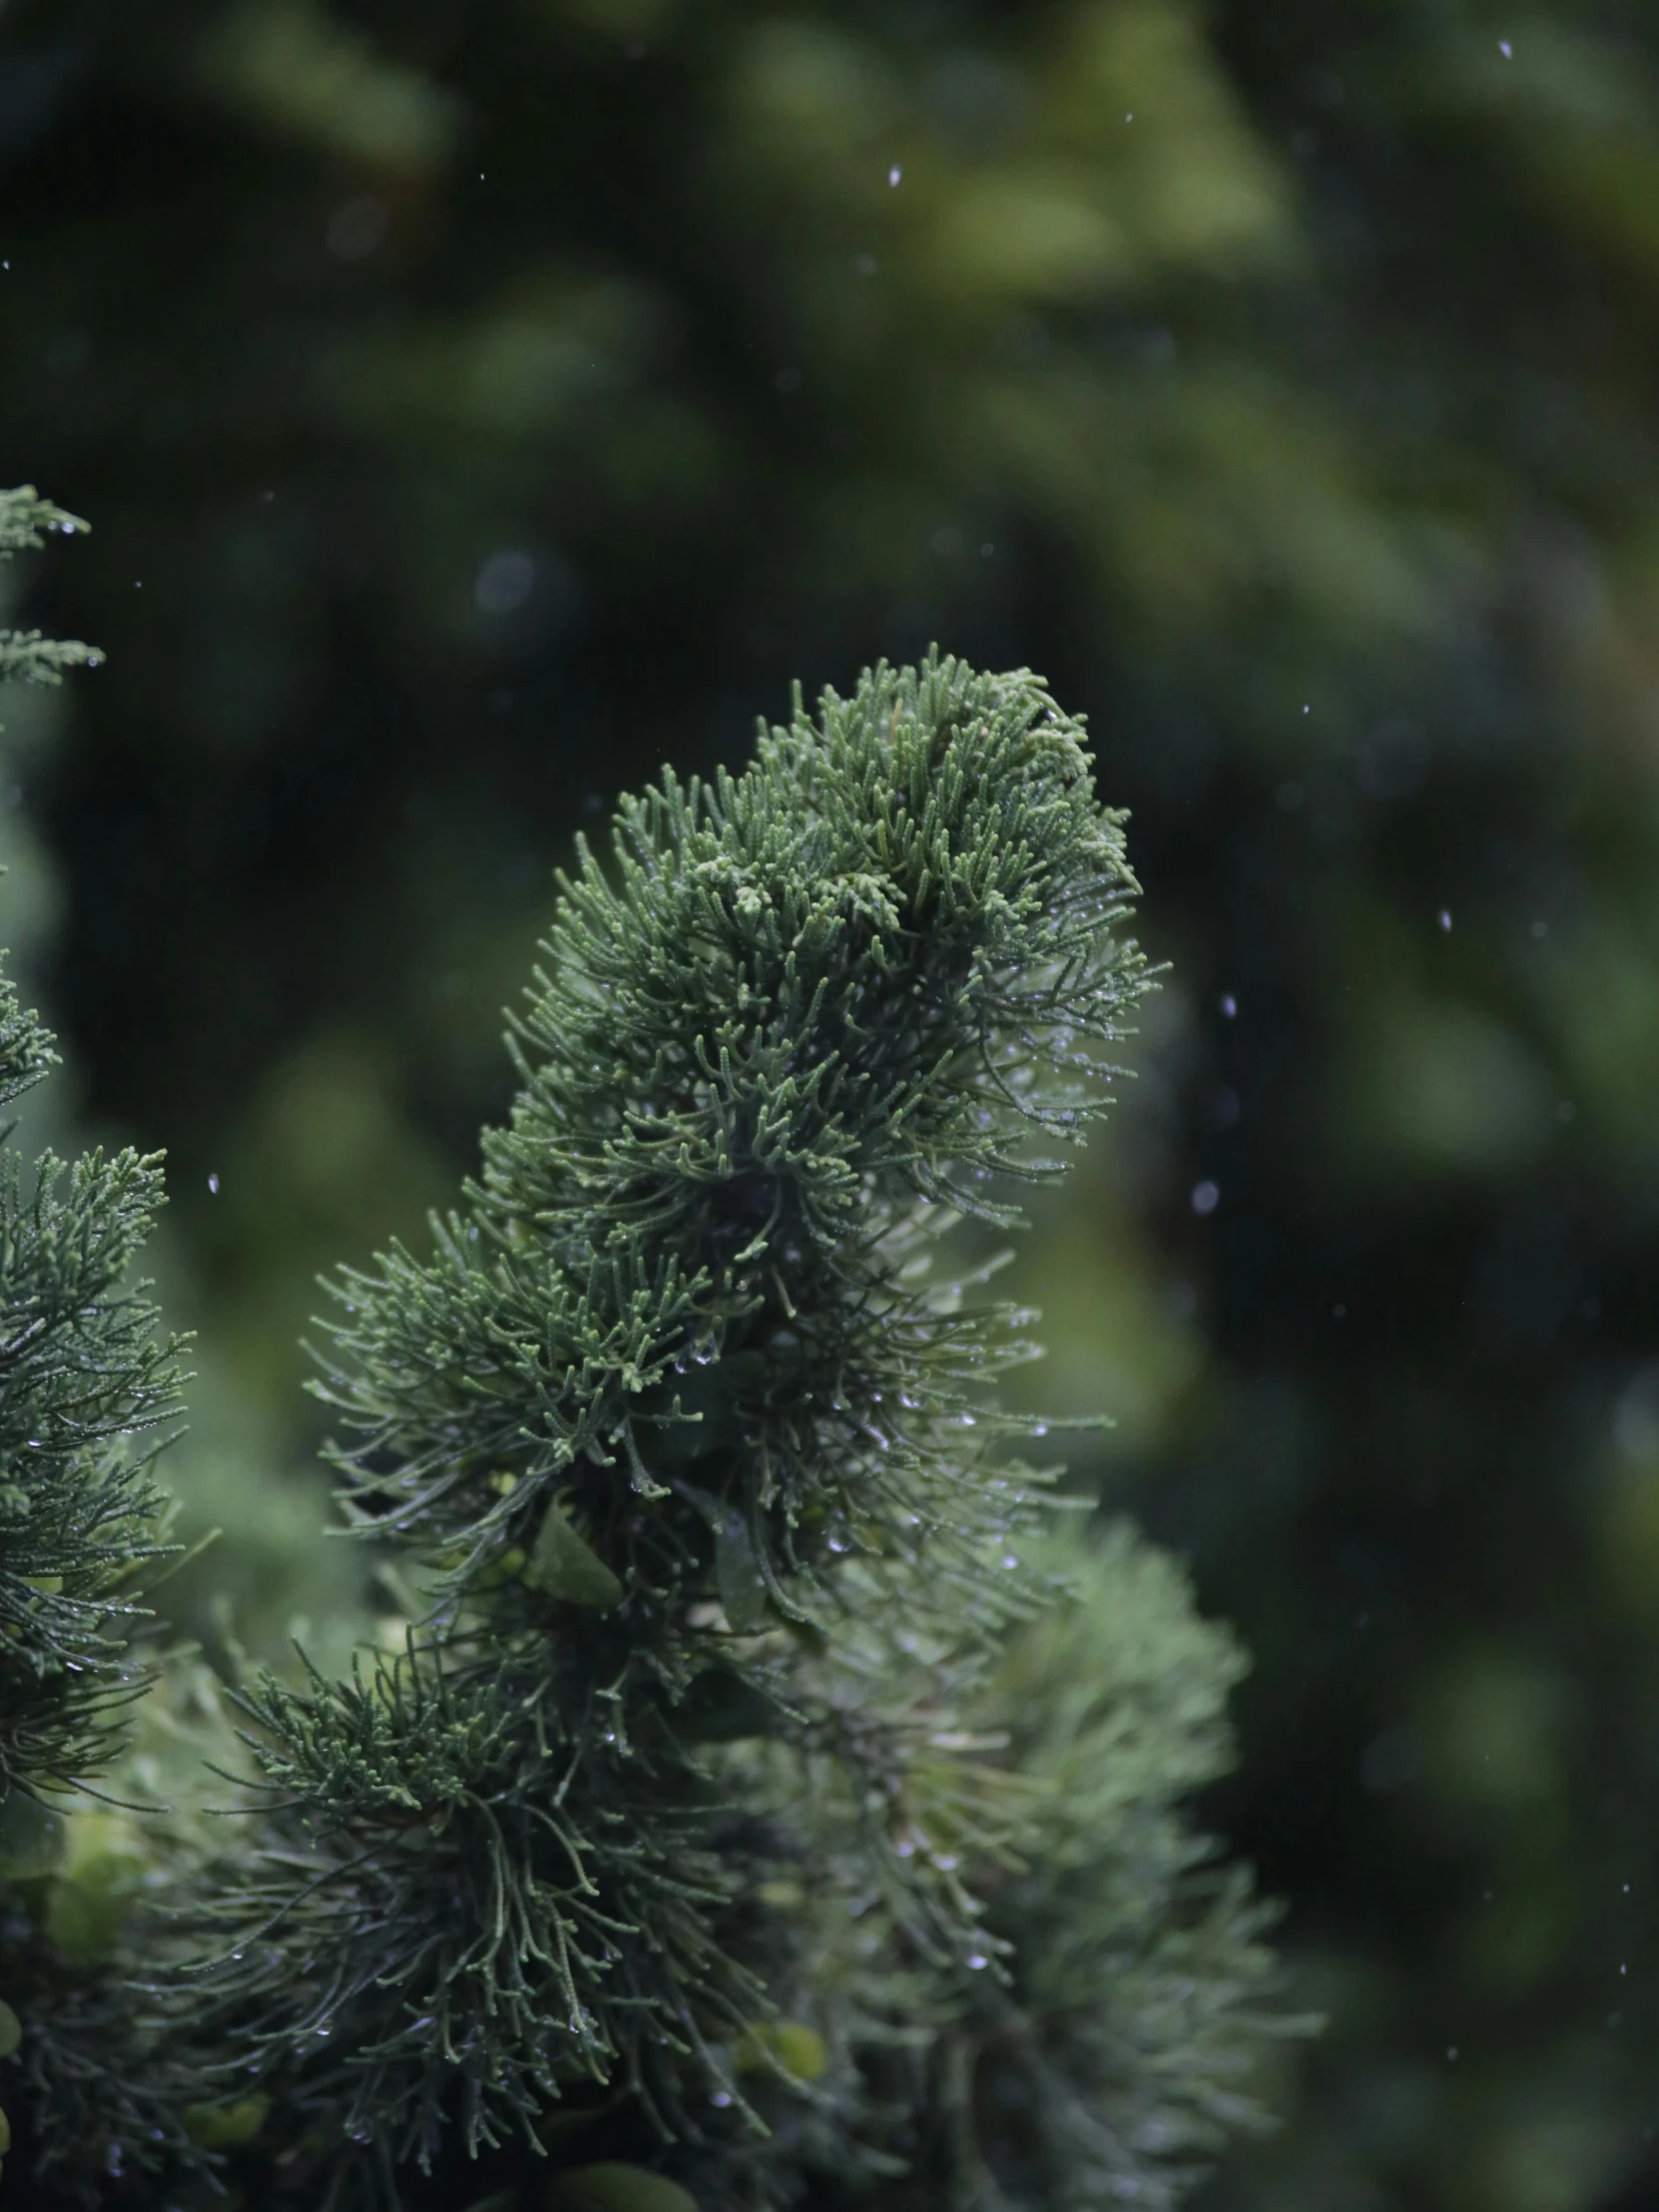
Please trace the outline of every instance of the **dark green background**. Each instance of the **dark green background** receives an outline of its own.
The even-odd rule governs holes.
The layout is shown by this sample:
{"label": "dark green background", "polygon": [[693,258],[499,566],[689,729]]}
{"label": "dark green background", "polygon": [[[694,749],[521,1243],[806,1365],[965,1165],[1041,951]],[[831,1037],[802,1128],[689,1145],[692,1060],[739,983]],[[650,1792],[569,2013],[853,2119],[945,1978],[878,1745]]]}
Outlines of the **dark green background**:
{"label": "dark green background", "polygon": [[1112,0],[1002,9],[947,0],[784,7],[761,0],[13,0],[0,17],[0,469],[91,517],[95,535],[36,564],[25,616],[105,647],[107,667],[8,711],[0,919],[71,1052],[77,1122],[169,1148],[175,1202],[159,1258],[172,1312],[201,1328],[196,1435],[175,1462],[193,1512],[233,1531],[179,1601],[194,1619],[220,1588],[255,1638],[345,1611],[349,1582],[302,1473],[316,1437],[295,1349],[319,1267],[420,1227],[510,1093],[499,1011],[527,972],[554,865],[624,783],[743,758],[756,715],[932,639],[983,663],[1031,662],[1093,723],[1106,794],[1131,808],[1148,945],[1171,963],[1116,1124],[1019,1265],[1047,1312],[1046,1401],[1121,1423],[1078,1471],[1192,1557],[1201,1593],[1255,1648],[1239,1777],[1211,1810],[1285,1898],[1297,1991],[1332,2015],[1323,2045],[1285,2057],[1283,2131],[1212,2184],[1207,2212],[1574,2212],[1639,2203],[1659,2077],[1659,15],[1615,0]]}

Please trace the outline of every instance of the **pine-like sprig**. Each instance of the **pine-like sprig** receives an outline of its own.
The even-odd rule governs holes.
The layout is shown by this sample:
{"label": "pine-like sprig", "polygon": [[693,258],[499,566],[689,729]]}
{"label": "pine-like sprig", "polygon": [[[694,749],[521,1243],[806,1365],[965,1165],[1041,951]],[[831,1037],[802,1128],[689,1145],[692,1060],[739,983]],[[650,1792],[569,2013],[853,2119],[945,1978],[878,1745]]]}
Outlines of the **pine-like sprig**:
{"label": "pine-like sprig", "polygon": [[[394,2203],[429,2170],[433,2203],[555,2172],[566,2203],[684,2206],[678,2174],[706,2212],[823,2201],[889,2185],[910,2202],[957,2206],[993,2166],[960,2156],[962,2022],[1021,2006],[1038,2050],[1068,2033],[1026,1934],[1046,1942],[1058,1908],[1026,1854],[1052,1834],[1058,1738],[1041,1712],[1012,1727],[996,1704],[1011,1632],[1073,1602],[1040,1557],[1048,1480],[1017,1455],[1027,1424],[995,1407],[995,1375],[1029,1354],[1022,1317],[940,1272],[940,1235],[964,1217],[1009,1224],[1006,1186],[1059,1172],[1041,1149],[1076,1142],[1103,1104],[1110,1052],[1144,984],[1141,956],[1117,931],[1134,891],[1119,819],[1096,801],[1081,729],[1028,673],[988,677],[936,656],[916,671],[882,668],[763,737],[751,769],[623,801],[609,867],[584,851],[514,1038],[522,1096],[425,1261],[401,1249],[340,1281],[321,1390],[343,1423],[333,1456],[355,1524],[399,1548],[432,1600],[413,1609],[405,1648],[343,1682],[256,1688],[245,1706],[268,1797],[257,1869],[232,1865],[212,1906],[221,1945],[201,2019],[232,2093],[252,2076],[275,2101],[261,2156],[325,2203]],[[1100,1995],[1095,2049],[1031,2061],[1042,2095],[1065,2095],[1119,2146],[1059,2145],[1060,2205],[1163,2167],[1195,2131],[1123,2128],[1125,2112],[1218,2111],[1203,2034],[1191,2092],[1112,2084],[1112,2004]],[[1140,1912],[1165,1931],[1191,1850],[1184,1843],[1151,1869]],[[1248,1913],[1233,1899],[1223,1941],[1239,1988],[1259,1975]],[[1105,1833],[1096,1864],[1132,1886],[1140,1861]],[[1128,1923],[1117,1905],[1096,1915],[1102,1970]],[[1175,2024],[1147,2038],[1152,2069],[1186,2049]],[[1142,1782],[1166,1824],[1171,1790]]]}
{"label": "pine-like sprig", "polygon": [[[165,1509],[151,1469],[160,1442],[180,1409],[177,1344],[157,1340],[155,1311],[130,1271],[163,1198],[160,1157],[97,1151],[68,1166],[48,1153],[26,1172],[9,1123],[0,1132],[0,2152],[18,2123],[20,2163],[62,2201],[98,2203],[121,2172],[158,2169],[189,2151],[180,2111],[182,2077],[161,2052],[161,2026],[134,1997],[122,1933],[141,1858],[131,1831],[87,1796],[124,1749],[132,1707],[155,1677],[135,1648],[146,1568],[165,1550]],[[11,1103],[56,1062],[51,1038],[0,976],[0,1105]],[[85,527],[27,490],[0,493],[0,557],[41,542],[43,530]],[[0,675],[55,682],[60,669],[97,658],[89,649],[0,633]]]}
{"label": "pine-like sprig", "polygon": [[[102,658],[97,649],[78,642],[49,639],[36,630],[16,631],[0,628],[0,681],[21,681],[46,684],[60,684],[64,672],[77,666],[98,665]],[[84,521],[40,496],[32,485],[0,490],[0,560],[10,560],[18,551],[40,550],[49,534],[83,534],[89,527]]]}
{"label": "pine-like sprig", "polygon": [[1311,2028],[1272,2003],[1275,1963],[1261,1939],[1278,1915],[1253,1897],[1250,1877],[1189,1826],[1184,1803],[1234,1764],[1226,1699],[1248,1664],[1232,1636],[1197,1616],[1185,1577],[1174,1561],[1120,1522],[1098,1541],[1048,1540],[1041,1555],[1069,1582],[1074,1602],[1052,1606],[1009,1639],[975,1707],[978,1725],[1006,1736],[1007,1758],[1032,1787],[1014,1875],[991,1890],[988,1925],[1006,1943],[1011,1972],[956,2013],[929,2053],[922,2159],[939,2178],[937,2203],[1077,2212],[1120,2201],[1171,2212],[1229,2137],[1265,2123],[1253,2086],[1264,2041]]}
{"label": "pine-like sprig", "polygon": [[28,1178],[10,1147],[0,1159],[0,1629],[7,1663],[0,1684],[0,1779],[8,1792],[64,1788],[106,1766],[122,1738],[122,1711],[146,1678],[129,1653],[138,1568],[159,1553],[160,1500],[149,1473],[152,1451],[134,1443],[179,1411],[174,1349],[155,1341],[153,1308],[125,1279],[161,1198],[159,1162],[129,1152],[84,1157],[69,1170],[48,1153]]}

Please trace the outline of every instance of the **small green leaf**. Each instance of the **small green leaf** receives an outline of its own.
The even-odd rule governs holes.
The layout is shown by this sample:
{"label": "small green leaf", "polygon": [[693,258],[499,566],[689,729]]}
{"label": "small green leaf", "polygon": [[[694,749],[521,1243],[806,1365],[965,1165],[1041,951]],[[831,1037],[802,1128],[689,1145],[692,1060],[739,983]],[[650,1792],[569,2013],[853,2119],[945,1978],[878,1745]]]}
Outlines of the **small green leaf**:
{"label": "small green leaf", "polygon": [[603,1613],[614,1609],[626,1595],[622,1582],[576,1531],[556,1501],[547,1508],[524,1578],[530,1585],[563,1602]]}
{"label": "small green leaf", "polygon": [[0,1879],[15,1881],[31,1880],[52,1872],[62,1860],[65,1843],[64,1817],[16,1788],[0,1804]]}
{"label": "small green leaf", "polygon": [[88,1964],[109,1953],[120,1938],[132,1900],[144,1883],[149,1866],[141,1835],[132,1822],[117,1811],[78,1810],[67,1823],[66,1849],[46,1899],[44,1922],[46,1934],[73,1964]]}
{"label": "small green leaf", "polygon": [[570,2171],[560,2177],[556,2202],[574,2212],[700,2212],[695,2199],[679,2184],[641,2167],[617,2162],[601,2162]]}
{"label": "small green leaf", "polygon": [[206,2102],[186,2105],[183,2114],[185,2128],[192,2141],[202,2148],[213,2149],[235,2148],[250,2143],[258,2136],[271,2107],[270,2096],[257,2093],[227,2104]]}
{"label": "small green leaf", "polygon": [[716,1580],[721,1602],[733,1631],[748,1634],[762,1626],[767,1610],[767,1592],[746,1523],[736,1509],[729,1509],[721,1518],[715,1531],[715,1558]]}
{"label": "small green leaf", "polygon": [[46,1934],[71,1963],[88,1964],[112,1951],[119,1939],[141,1877],[128,1855],[105,1854],[83,1863],[73,1875],[52,1883],[44,1914]]}
{"label": "small green leaf", "polygon": [[11,2132],[9,2119],[4,2110],[0,2108],[0,2157],[11,2149]]}
{"label": "small green leaf", "polygon": [[829,2051],[822,2035],[805,2023],[779,2022],[759,2025],[741,2039],[734,2054],[739,2071],[775,2070],[779,2068],[801,2083],[821,2079],[829,2069]]}
{"label": "small green leaf", "polygon": [[0,2058],[10,2057],[19,2049],[22,2039],[22,2027],[20,2019],[10,2004],[0,1999]]}

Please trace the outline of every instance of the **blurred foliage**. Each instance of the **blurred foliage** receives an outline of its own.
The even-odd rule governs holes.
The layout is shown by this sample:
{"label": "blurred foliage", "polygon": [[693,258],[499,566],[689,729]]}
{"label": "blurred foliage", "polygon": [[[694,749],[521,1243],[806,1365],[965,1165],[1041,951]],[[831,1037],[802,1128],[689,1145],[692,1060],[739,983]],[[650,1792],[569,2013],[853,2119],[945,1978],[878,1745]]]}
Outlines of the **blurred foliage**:
{"label": "blurred foliage", "polygon": [[3,757],[7,931],[73,1048],[87,1115],[172,1150],[170,1310],[201,1325],[225,1418],[185,1465],[201,1514],[272,1528],[257,1634],[347,1597],[304,1500],[248,1476],[309,1445],[291,1341],[314,1269],[412,1227],[510,1088],[496,1033],[572,829],[658,765],[735,761],[796,672],[810,689],[932,638],[989,663],[1029,660],[1094,713],[1104,790],[1130,806],[1150,935],[1175,968],[1147,1025],[1135,1102],[1021,1274],[1047,1308],[1055,1410],[1115,1400],[1122,1425],[1075,1464],[1190,1554],[1199,1589],[1257,1655],[1241,1704],[1246,1764],[1213,1809],[1292,1903],[1289,1936],[1332,2033],[1300,2063],[1290,2125],[1210,2187],[1210,2208],[1572,2212],[1639,2203],[1659,2055],[1653,1894],[1659,1873],[1659,20],[1632,0],[868,1],[463,0],[14,0],[0,22],[5,480],[42,482],[97,530],[51,573],[42,624],[110,650],[73,699],[16,700]]}

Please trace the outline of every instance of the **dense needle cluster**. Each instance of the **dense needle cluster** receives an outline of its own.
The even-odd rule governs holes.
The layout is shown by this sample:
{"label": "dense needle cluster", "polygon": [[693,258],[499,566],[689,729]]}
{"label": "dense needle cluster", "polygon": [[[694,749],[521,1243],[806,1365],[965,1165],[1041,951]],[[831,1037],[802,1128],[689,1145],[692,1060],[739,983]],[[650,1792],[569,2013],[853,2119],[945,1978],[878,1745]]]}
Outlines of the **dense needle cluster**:
{"label": "dense needle cluster", "polygon": [[1008,1225],[1007,1185],[1049,1175],[1101,1106],[1107,1056],[1143,986],[1141,955],[1116,931],[1133,891],[1118,819],[1097,803],[1080,729],[1029,674],[988,677],[934,657],[764,734],[750,770],[624,801],[610,866],[583,852],[514,1041],[523,1092],[427,1261],[400,1250],[339,1282],[322,1393],[342,1418],[334,1455],[355,1525],[398,1551],[421,1591],[402,1646],[341,1683],[268,1684],[248,1699],[271,1805],[261,1872],[222,1891],[213,2024],[270,2095],[279,2164],[334,2204],[432,2200],[563,2182],[572,2204],[743,2206],[1173,2201],[1188,2154],[1244,2109],[1225,2081],[1252,2029],[1240,2001],[1263,1970],[1239,1885],[1204,1886],[1170,1804],[1221,1764],[1219,1708],[1234,1663],[1159,1562],[1057,1544],[1050,1479],[1021,1456],[1034,1423],[997,1409],[994,1378],[1029,1353],[1022,1316],[941,1267],[941,1238],[962,1220]]}
{"label": "dense needle cluster", "polygon": [[[126,1273],[161,1195],[158,1163],[130,1153],[0,1173],[0,2072],[29,2203],[383,2212],[1078,2212],[1113,2201],[1172,2208],[1224,2135],[1256,2117],[1244,2075],[1263,2032],[1261,1910],[1181,1818],[1184,1797],[1225,1768],[1233,1645],[1197,1619],[1176,1569],[1125,1529],[1091,1534],[1030,1451],[1046,1424],[998,1406],[996,1378],[1031,1355],[1026,1316],[983,1295],[1014,1186],[1054,1176],[1105,1100],[1112,1048],[1143,987],[1120,820],[1097,803],[1081,730],[1028,673],[986,677],[936,656],[763,734],[751,769],[623,801],[608,865],[583,851],[513,1043],[523,1090],[426,1260],[400,1249],[337,1282],[322,1375],[346,1514],[403,1598],[397,1630],[336,1681],[308,1666],[237,1683],[249,1782],[239,1819],[160,1818],[87,1791],[149,1771],[128,1754],[130,1718],[184,1711],[201,1661],[137,1657],[138,1591],[165,1526],[147,1442],[177,1409],[176,1360]],[[0,1101],[45,1072],[49,1041],[0,989]],[[21,492],[0,499],[0,552],[75,522]],[[0,641],[11,672],[46,677],[87,654],[26,635]]]}
{"label": "dense needle cluster", "polygon": [[[97,665],[101,658],[97,650],[78,642],[47,639],[38,630],[16,631],[0,628],[0,680],[57,684],[65,670],[84,665]],[[87,523],[39,496],[33,485],[0,490],[0,561],[11,559],[19,551],[40,549],[49,533],[78,534],[86,531]]]}
{"label": "dense needle cluster", "polygon": [[[0,1128],[0,2156],[12,2152],[7,2201],[16,2201],[20,2163],[62,2200],[98,2203],[114,2177],[172,2164],[189,2146],[180,2111],[184,2077],[164,2050],[163,2027],[128,1986],[127,1908],[148,1873],[127,1825],[86,1794],[123,1750],[132,1709],[154,1674],[134,1647],[146,1571],[163,1551],[163,1501],[151,1475],[159,1435],[180,1410],[176,1346],[157,1342],[155,1309],[126,1278],[163,1197],[159,1159],[98,1151],[69,1166],[47,1153],[26,1171],[9,1122]],[[0,1109],[37,1083],[56,1062],[50,1036],[0,977]],[[62,668],[97,659],[88,648],[0,631],[0,675],[55,683]],[[27,490],[0,493],[0,557],[40,543],[43,530],[85,527]]]}

